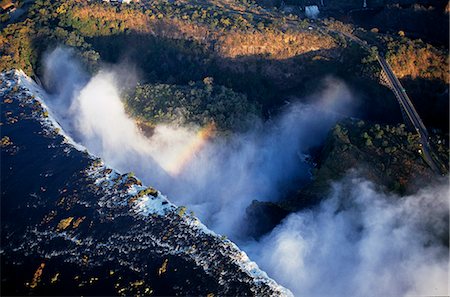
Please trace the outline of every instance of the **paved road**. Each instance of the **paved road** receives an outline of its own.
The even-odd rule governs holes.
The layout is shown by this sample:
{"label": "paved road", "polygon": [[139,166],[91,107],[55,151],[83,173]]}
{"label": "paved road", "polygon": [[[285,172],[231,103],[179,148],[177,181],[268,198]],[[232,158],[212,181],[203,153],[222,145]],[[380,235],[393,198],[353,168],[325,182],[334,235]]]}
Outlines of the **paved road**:
{"label": "paved road", "polygon": [[393,72],[390,66],[384,58],[378,55],[377,59],[383,70],[386,74],[393,91],[404,110],[409,119],[418,133],[423,135],[428,139],[428,133],[423,123],[414,107],[412,103],[398,79]]}
{"label": "paved road", "polygon": [[[428,140],[430,138],[427,130],[415,108],[403,87],[387,61],[381,55],[377,55],[377,59],[379,63],[386,75],[392,90],[408,119],[420,137],[421,150],[424,159],[433,171],[441,175],[442,173],[441,167],[432,156],[432,149]],[[336,33],[341,34],[361,45],[364,49],[370,50],[370,46],[365,42],[353,35],[345,32],[341,32],[333,31]]]}
{"label": "paved road", "polygon": [[421,119],[413,105],[405,90],[387,62],[382,56],[378,55],[377,58],[379,63],[386,74],[392,89],[396,97],[409,120],[420,137],[421,149],[423,156],[425,160],[433,171],[440,174],[441,172],[440,167],[433,158],[431,153],[432,151],[428,139],[429,135],[427,130]]}

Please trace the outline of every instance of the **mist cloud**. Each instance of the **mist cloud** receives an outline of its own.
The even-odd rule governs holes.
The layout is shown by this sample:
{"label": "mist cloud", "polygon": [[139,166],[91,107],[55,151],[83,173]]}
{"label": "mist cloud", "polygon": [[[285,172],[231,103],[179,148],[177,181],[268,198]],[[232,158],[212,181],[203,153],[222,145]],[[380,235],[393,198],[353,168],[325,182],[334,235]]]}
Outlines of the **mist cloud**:
{"label": "mist cloud", "polygon": [[257,242],[248,243],[244,248],[260,267],[281,284],[287,287],[297,296],[444,296],[448,294],[448,265],[449,261],[448,238],[449,189],[447,180],[421,191],[415,195],[404,197],[384,194],[375,190],[374,185],[359,178],[351,177],[335,184],[329,198],[316,209],[293,214],[288,217],[268,235]]}
{"label": "mist cloud", "polygon": [[444,295],[448,294],[448,247],[443,242],[448,239],[448,183],[444,182],[408,197],[388,195],[376,189],[373,184],[351,176],[335,184],[329,196],[317,209],[291,214],[269,234],[258,241],[250,241],[241,230],[246,208],[254,199],[262,201],[277,201],[293,185],[298,188],[302,182],[309,179],[309,166],[304,160],[304,153],[308,148],[322,143],[330,127],[344,114],[348,116],[351,111],[352,96],[343,82],[330,78],[324,81],[324,90],[308,100],[314,104],[288,104],[277,117],[267,122],[257,122],[252,129],[244,133],[204,140],[199,150],[189,156],[189,161],[176,175],[170,170],[196,138],[201,127],[192,126],[158,125],[150,138],[144,136],[126,113],[119,96],[127,79],[123,79],[124,71],[103,70],[91,78],[85,74],[69,50],[59,48],[48,55],[45,62],[45,83],[52,91],[47,103],[53,115],[70,135],[111,166],[123,172],[133,171],[145,184],[156,187],[178,205],[186,205],[213,230],[226,235],[237,241],[270,276],[299,296],[377,296]]}
{"label": "mist cloud", "polygon": [[[324,139],[329,129],[341,116],[336,107],[348,106],[352,96],[343,83],[335,80],[328,80],[326,89],[316,97],[316,105],[289,104],[278,117],[266,123],[259,122],[248,132],[227,137],[217,137],[208,141],[201,149],[190,156],[190,160],[177,176],[173,176],[169,169],[195,138],[201,127],[189,126],[183,127],[167,125],[158,125],[150,139],[142,135],[132,119],[126,115],[120,96],[124,79],[117,72],[103,70],[88,80],[70,51],[59,48],[48,55],[45,64],[46,84],[57,87],[49,105],[64,128],[70,132],[75,140],[79,141],[93,153],[103,158],[106,163],[123,172],[132,171],[148,185],[152,185],[166,194],[177,205],[186,205],[198,215],[209,227],[218,232],[236,238],[241,234],[240,225],[245,214],[246,207],[255,199],[263,201],[277,201],[295,180],[297,188],[304,180],[309,179],[308,166],[304,161],[304,153],[309,147],[320,144]],[[62,71],[69,75],[61,76]]]}

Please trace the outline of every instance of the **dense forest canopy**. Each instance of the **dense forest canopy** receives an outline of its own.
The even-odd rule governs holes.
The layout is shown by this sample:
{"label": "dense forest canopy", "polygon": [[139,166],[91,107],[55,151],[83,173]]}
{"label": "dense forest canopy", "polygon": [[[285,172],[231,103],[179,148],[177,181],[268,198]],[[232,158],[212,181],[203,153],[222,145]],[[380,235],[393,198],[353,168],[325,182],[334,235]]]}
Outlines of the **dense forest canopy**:
{"label": "dense forest canopy", "polygon": [[[215,86],[224,86],[232,91],[246,95],[249,102],[261,107],[265,115],[280,107],[287,97],[303,97],[320,87],[320,78],[331,75],[341,78],[360,93],[360,113],[369,118],[382,121],[399,116],[391,92],[379,84],[380,69],[373,54],[343,37],[339,32],[350,32],[372,44],[377,52],[385,53],[395,72],[411,88],[412,96],[432,104],[416,104],[428,114],[442,111],[443,97],[438,95],[448,90],[448,50],[435,47],[420,40],[412,40],[402,34],[394,35],[379,34],[376,30],[368,31],[331,19],[313,21],[294,15],[262,8],[253,2],[229,1],[200,2],[194,1],[142,1],[138,3],[118,4],[96,1],[68,0],[62,1],[38,0],[30,7],[27,16],[3,26],[0,38],[0,70],[15,68],[23,69],[26,73],[39,76],[41,72],[40,60],[44,53],[61,44],[75,48],[89,70],[95,72],[102,62],[114,63],[124,59],[138,65],[144,83],[180,85],[182,90],[191,81],[201,82],[205,77],[213,77]],[[425,120],[441,128],[445,126],[435,118],[425,115]],[[380,106],[379,100],[386,97],[391,99]]]}
{"label": "dense forest canopy", "polygon": [[154,125],[158,123],[175,123],[179,125],[193,123],[199,125],[207,125],[214,122],[219,131],[241,131],[250,126],[252,117],[255,119],[260,117],[258,107],[253,104],[249,103],[245,95],[236,93],[225,87],[214,86],[212,78],[205,78],[203,83],[191,83],[187,86],[178,86],[163,84],[154,84],[138,85],[131,95],[126,96],[126,101],[132,115],[137,118],[146,122]]}

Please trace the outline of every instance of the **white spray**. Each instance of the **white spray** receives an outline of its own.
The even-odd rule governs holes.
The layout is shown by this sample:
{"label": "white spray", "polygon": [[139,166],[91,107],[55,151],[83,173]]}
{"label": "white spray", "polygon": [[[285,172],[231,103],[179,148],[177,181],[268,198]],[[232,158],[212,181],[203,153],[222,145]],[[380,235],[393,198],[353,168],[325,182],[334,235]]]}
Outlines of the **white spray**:
{"label": "white spray", "polygon": [[[323,92],[314,97],[316,104],[312,106],[292,104],[280,116],[269,123],[258,123],[252,131],[231,137],[214,139],[197,152],[178,176],[172,176],[166,169],[196,136],[199,127],[184,127],[158,126],[150,139],[143,136],[125,113],[117,86],[123,81],[115,74],[103,71],[88,80],[66,50],[57,49],[47,58],[46,69],[49,84],[63,86],[48,103],[66,131],[109,164],[124,172],[133,171],[149,185],[155,186],[169,196],[177,205],[187,205],[213,230],[244,242],[241,227],[246,208],[252,200],[275,201],[280,198],[280,192],[295,180],[308,179],[308,167],[299,156],[306,148],[322,143],[328,130],[339,117],[337,113],[347,111],[352,96],[341,82],[334,80],[325,81]],[[316,210],[291,215],[270,234],[258,242],[248,242],[245,249],[273,278],[299,295],[368,296],[422,294],[430,295],[447,294],[448,272],[448,249],[433,236],[443,230],[448,232],[448,184],[403,199],[378,193],[373,186],[358,179],[352,179],[336,185],[330,198]],[[68,75],[58,76],[64,70]]]}

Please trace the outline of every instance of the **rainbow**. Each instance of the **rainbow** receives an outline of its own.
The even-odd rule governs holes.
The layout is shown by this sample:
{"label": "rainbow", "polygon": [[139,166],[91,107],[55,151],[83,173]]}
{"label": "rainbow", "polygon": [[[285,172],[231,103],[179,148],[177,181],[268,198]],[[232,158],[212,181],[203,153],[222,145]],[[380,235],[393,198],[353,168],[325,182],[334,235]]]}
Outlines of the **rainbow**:
{"label": "rainbow", "polygon": [[166,169],[172,176],[176,176],[180,174],[186,166],[193,158],[196,154],[196,153],[202,149],[210,138],[214,135],[216,130],[216,126],[214,122],[212,122],[207,125],[198,131],[196,137],[191,140],[186,146],[179,155],[174,158]]}

